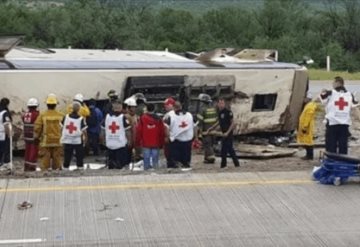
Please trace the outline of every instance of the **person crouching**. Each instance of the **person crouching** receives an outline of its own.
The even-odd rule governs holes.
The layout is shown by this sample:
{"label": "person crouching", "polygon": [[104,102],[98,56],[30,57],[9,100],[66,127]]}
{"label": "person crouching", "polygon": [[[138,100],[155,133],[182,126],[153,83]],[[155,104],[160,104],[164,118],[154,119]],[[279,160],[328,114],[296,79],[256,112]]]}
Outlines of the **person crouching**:
{"label": "person crouching", "polygon": [[129,164],[128,153],[127,145],[131,145],[128,140],[131,140],[129,134],[130,125],[128,121],[122,112],[122,104],[118,101],[114,101],[112,107],[112,112],[107,114],[104,121],[102,126],[105,130],[105,136],[106,146],[108,150],[108,158],[107,165],[109,169],[121,169]]}
{"label": "person crouching", "polygon": [[86,143],[86,131],[87,127],[84,118],[79,115],[79,111],[82,105],[74,100],[72,107],[72,113],[65,116],[62,122],[62,134],[60,142],[64,145],[64,158],[63,169],[68,170],[70,165],[71,159],[75,149],[76,160],[78,170],[79,169],[83,169],[84,149],[84,143]]}

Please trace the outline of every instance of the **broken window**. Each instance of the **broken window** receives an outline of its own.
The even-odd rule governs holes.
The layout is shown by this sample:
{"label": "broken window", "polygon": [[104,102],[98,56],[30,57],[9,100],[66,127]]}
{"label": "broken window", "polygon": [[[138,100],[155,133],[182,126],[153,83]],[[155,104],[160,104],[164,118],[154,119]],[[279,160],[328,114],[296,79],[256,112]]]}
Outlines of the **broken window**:
{"label": "broken window", "polygon": [[252,108],[253,113],[254,112],[259,111],[273,111],[275,107],[276,104],[277,94],[256,94],[254,97]]}

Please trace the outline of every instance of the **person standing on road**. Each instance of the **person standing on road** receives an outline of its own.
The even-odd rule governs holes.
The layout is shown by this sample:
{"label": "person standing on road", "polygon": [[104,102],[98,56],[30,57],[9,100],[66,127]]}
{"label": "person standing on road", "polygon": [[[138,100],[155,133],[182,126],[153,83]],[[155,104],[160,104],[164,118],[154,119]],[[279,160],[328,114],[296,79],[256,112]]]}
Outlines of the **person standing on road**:
{"label": "person standing on road", "polygon": [[204,152],[204,163],[211,164],[215,163],[215,155],[213,147],[214,141],[214,136],[210,134],[206,134],[208,129],[212,126],[217,122],[217,115],[216,108],[212,106],[212,101],[210,96],[206,94],[200,94],[199,97],[200,102],[203,104],[201,110],[197,115],[197,118],[199,122],[199,131],[201,136],[202,134],[202,140]]}
{"label": "person standing on road", "polygon": [[188,112],[182,110],[182,106],[180,102],[176,101],[174,105],[174,110],[175,114],[171,115],[165,122],[169,127],[169,135],[170,145],[169,143],[170,151],[170,167],[176,167],[179,162],[182,166],[183,171],[191,170],[190,164],[191,160],[191,154],[192,142],[194,138],[194,120],[192,114]]}
{"label": "person standing on road", "polygon": [[136,146],[140,146],[143,150],[144,164],[144,171],[152,168],[159,168],[159,151],[162,147],[164,143],[164,125],[162,119],[154,112],[155,108],[154,104],[147,104],[146,111],[140,118],[136,130]]}
{"label": "person standing on road", "polygon": [[11,163],[10,156],[10,142],[11,128],[11,124],[12,120],[10,112],[8,108],[11,101],[7,98],[2,98],[0,101],[0,169],[3,170],[10,169],[10,161]]}
{"label": "person standing on road", "polygon": [[27,103],[28,110],[25,113],[22,118],[24,125],[24,132],[25,150],[24,167],[24,171],[35,171],[37,166],[37,160],[38,152],[39,148],[38,143],[35,143],[34,134],[34,125],[35,121],[39,115],[40,114],[37,108],[38,108],[39,104],[37,99],[35,98],[30,98]]}
{"label": "person standing on road", "polygon": [[90,116],[86,118],[86,123],[88,126],[87,130],[88,138],[88,145],[87,145],[89,149],[92,149],[93,153],[95,156],[99,155],[99,145],[101,129],[101,123],[103,120],[103,114],[100,109],[96,106],[96,101],[92,98],[89,102]]}
{"label": "person standing on road", "polygon": [[65,116],[60,112],[55,109],[58,103],[57,98],[55,94],[49,94],[46,100],[48,110],[44,112],[40,113],[38,117],[35,122],[35,127],[34,132],[35,136],[35,142],[40,144],[39,157],[41,161],[40,167],[43,172],[49,169],[52,160],[52,170],[61,170],[62,164],[62,160],[63,150],[62,146],[60,142],[61,134],[61,122]]}
{"label": "person standing on road", "polygon": [[112,111],[106,115],[105,120],[102,127],[105,129],[105,134],[106,146],[108,150],[108,160],[107,165],[109,169],[121,169],[129,164],[127,144],[132,145],[130,137],[130,128],[129,122],[122,112],[122,106],[121,102],[115,101],[113,105]]}
{"label": "person standing on road", "polygon": [[83,169],[84,149],[84,143],[86,143],[86,131],[87,127],[84,118],[79,115],[79,112],[81,108],[81,104],[74,100],[72,107],[72,113],[65,116],[61,123],[62,129],[61,142],[64,146],[64,158],[63,169],[68,171],[74,150],[75,151],[77,167],[79,169]]}
{"label": "person standing on road", "polygon": [[348,141],[349,127],[351,124],[351,107],[352,107],[358,104],[351,92],[347,91],[344,85],[344,81],[342,77],[338,76],[334,78],[333,86],[333,90],[322,90],[320,97],[322,102],[325,106],[326,116],[325,114],[326,124],[326,130],[325,141],[326,151],[333,153],[346,154],[348,153]]}
{"label": "person standing on road", "polygon": [[233,147],[233,130],[235,126],[233,119],[233,115],[232,111],[226,108],[225,99],[220,98],[218,101],[218,121],[205,132],[208,135],[211,131],[220,126],[221,130],[223,134],[221,144],[221,168],[227,168],[227,154],[230,154],[231,157],[235,166],[236,167],[240,167],[240,164]]}
{"label": "person standing on road", "polygon": [[313,139],[314,131],[315,119],[315,115],[317,108],[317,104],[315,101],[311,101],[311,98],[307,97],[304,100],[305,106],[300,116],[299,120],[299,124],[297,132],[297,142],[302,145],[304,145],[305,151],[306,149],[306,155],[301,159],[308,160],[312,160],[314,157],[314,149],[313,145],[314,145]]}
{"label": "person standing on road", "polygon": [[[165,122],[166,123],[171,116],[175,115],[174,109],[175,99],[171,98],[173,97],[169,97],[165,99],[164,103],[164,107],[166,112],[164,116],[163,117],[163,122]],[[172,167],[172,164],[170,160],[169,143],[169,130],[168,125],[165,124],[165,130],[164,153],[166,160],[167,164],[167,168],[174,168],[176,167]]]}

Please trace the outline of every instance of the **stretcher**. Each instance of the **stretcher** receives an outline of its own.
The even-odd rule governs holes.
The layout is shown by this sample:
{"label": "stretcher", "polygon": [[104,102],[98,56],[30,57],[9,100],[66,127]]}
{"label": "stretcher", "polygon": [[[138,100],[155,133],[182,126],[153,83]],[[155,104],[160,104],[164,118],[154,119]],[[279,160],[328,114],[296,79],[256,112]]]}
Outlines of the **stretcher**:
{"label": "stretcher", "polygon": [[314,179],[318,181],[323,184],[332,184],[338,186],[342,184],[347,181],[351,177],[355,177],[360,176],[360,159],[355,157],[347,156],[349,155],[342,155],[326,152],[321,155],[320,162],[321,166],[314,169],[313,174]]}

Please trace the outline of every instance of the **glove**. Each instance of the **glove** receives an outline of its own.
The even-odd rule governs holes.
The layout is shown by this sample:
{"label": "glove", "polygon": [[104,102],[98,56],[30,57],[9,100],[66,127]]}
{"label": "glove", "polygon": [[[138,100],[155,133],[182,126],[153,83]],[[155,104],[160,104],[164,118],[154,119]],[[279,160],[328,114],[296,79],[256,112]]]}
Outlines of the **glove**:
{"label": "glove", "polygon": [[40,143],[40,139],[39,138],[35,138],[34,140],[34,144],[37,145],[41,144]]}

